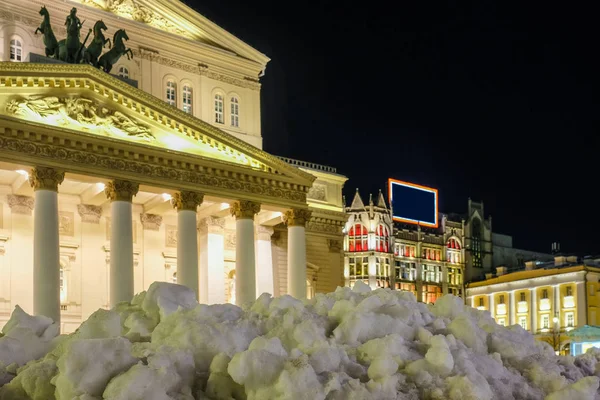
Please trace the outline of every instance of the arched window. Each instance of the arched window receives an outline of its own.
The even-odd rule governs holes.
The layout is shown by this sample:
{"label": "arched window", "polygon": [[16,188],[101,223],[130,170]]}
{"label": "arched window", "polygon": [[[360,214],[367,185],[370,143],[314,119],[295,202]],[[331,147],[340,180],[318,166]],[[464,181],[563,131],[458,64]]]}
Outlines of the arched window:
{"label": "arched window", "polygon": [[383,225],[379,225],[376,232],[376,251],[383,252],[389,252],[389,231],[387,227]]}
{"label": "arched window", "polygon": [[447,261],[453,264],[461,264],[461,246],[458,240],[454,238],[450,238],[447,242]]}
{"label": "arched window", "polygon": [[129,78],[129,72],[127,68],[123,66],[120,66],[118,70],[118,76],[124,78]]}
{"label": "arched window", "polygon": [[17,62],[21,62],[22,60],[22,43],[20,39],[15,37],[10,40],[10,61]]}
{"label": "arched window", "polygon": [[67,299],[67,283],[66,274],[64,269],[62,265],[60,267],[60,279],[59,283],[60,293],[60,303],[62,304],[66,303]]}
{"label": "arched window", "polygon": [[166,82],[166,102],[172,106],[176,106],[176,86],[174,81],[170,80]]}
{"label": "arched window", "polygon": [[223,96],[219,94],[216,94],[214,100],[215,118],[215,122],[218,123],[223,124],[224,122],[223,109]]}
{"label": "arched window", "polygon": [[182,97],[183,111],[187,113],[192,114],[192,88],[190,85],[186,84],[183,87],[182,93]]}
{"label": "arched window", "polygon": [[471,227],[472,237],[471,239],[472,243],[472,247],[473,267],[478,268],[483,268],[482,261],[482,242],[481,223],[479,219],[474,219],[472,223],[472,229]]}
{"label": "arched window", "polygon": [[232,96],[231,101],[231,126],[234,127],[239,127],[239,102],[237,98]]}
{"label": "arched window", "polygon": [[363,225],[358,223],[351,227],[348,235],[349,239],[349,251],[353,252],[368,251],[368,233],[367,228]]}

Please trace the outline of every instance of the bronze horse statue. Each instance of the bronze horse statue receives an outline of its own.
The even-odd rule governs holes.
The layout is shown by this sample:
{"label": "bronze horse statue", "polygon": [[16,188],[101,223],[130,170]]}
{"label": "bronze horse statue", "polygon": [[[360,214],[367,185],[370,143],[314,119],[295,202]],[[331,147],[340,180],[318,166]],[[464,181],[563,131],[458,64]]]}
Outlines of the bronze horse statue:
{"label": "bronze horse statue", "polygon": [[52,57],[57,58],[59,45],[57,40],[53,32],[50,22],[50,16],[48,10],[43,5],[38,13],[44,17],[42,22],[38,28],[36,29],[35,34],[39,32],[43,33],[43,42],[45,46],[45,51],[46,57]]}
{"label": "bronze horse statue", "polygon": [[65,22],[67,33],[67,38],[60,41],[59,44],[59,60],[71,63],[77,63],[79,60],[80,54],[84,47],[80,40],[80,30],[83,24],[76,15],[77,9],[73,7]]}
{"label": "bronze horse statue", "polygon": [[104,47],[108,42],[109,50],[111,47],[111,42],[110,38],[105,38],[103,31],[108,29],[107,27],[101,19],[94,24],[93,31],[94,36],[91,43],[87,48],[83,54],[82,58],[81,63],[91,64],[96,67],[98,67],[98,59],[100,56]]}
{"label": "bronze horse statue", "polygon": [[114,64],[116,64],[122,55],[127,55],[128,60],[131,59],[130,56],[133,57],[133,53],[131,49],[126,47],[123,40],[129,40],[129,39],[124,29],[120,29],[115,32],[113,39],[112,47],[109,51],[102,55],[98,61],[98,67],[104,70],[105,72],[109,74]]}

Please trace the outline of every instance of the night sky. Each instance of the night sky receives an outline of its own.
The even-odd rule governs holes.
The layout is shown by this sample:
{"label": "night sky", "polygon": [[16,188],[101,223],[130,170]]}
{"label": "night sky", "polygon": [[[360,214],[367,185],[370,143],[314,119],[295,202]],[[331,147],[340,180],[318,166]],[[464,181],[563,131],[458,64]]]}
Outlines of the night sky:
{"label": "night sky", "polygon": [[385,188],[388,176],[439,188],[441,212],[466,213],[468,197],[485,203],[485,212],[493,217],[493,231],[513,235],[515,247],[548,252],[553,241],[560,241],[562,251],[582,255],[600,253],[600,216],[598,212],[599,128],[598,97],[592,98],[594,88],[598,94],[600,69],[596,60],[599,47],[594,10],[586,10],[573,3],[485,1],[461,2],[359,2],[323,1],[319,2],[187,0],[188,5],[271,58],[262,82],[262,130],[266,152],[332,166],[349,178],[344,190],[349,203],[357,187],[365,199]]}

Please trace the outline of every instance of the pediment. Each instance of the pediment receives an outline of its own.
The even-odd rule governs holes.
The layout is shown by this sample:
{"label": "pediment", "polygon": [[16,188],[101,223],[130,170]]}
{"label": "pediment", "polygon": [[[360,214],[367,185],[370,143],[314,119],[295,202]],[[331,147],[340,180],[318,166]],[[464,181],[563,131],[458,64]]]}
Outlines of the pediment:
{"label": "pediment", "polygon": [[94,135],[127,145],[148,146],[169,153],[184,154],[203,165],[234,166],[238,169],[274,174],[298,185],[310,187],[314,177],[247,143],[152,96],[90,66],[82,65],[52,64],[0,63],[0,114],[13,118],[89,135]]}
{"label": "pediment", "polygon": [[188,39],[205,43],[234,53],[264,65],[268,62],[269,58],[220,27],[180,1],[175,0],[73,0],[81,4],[109,12],[123,18],[142,23],[157,29]]}

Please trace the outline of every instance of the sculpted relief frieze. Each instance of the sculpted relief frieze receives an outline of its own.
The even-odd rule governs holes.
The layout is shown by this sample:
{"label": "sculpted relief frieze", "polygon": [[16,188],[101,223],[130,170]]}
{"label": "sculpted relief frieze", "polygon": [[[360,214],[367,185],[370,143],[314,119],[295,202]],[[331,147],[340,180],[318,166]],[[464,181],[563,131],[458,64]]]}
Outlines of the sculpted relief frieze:
{"label": "sculpted relief frieze", "polygon": [[93,130],[102,132],[107,135],[140,139],[144,141],[151,141],[155,139],[149,127],[118,111],[111,110],[90,99],[79,97],[29,96],[10,100],[6,107],[7,114],[30,120],[41,120],[62,126],[77,128],[87,131]]}

